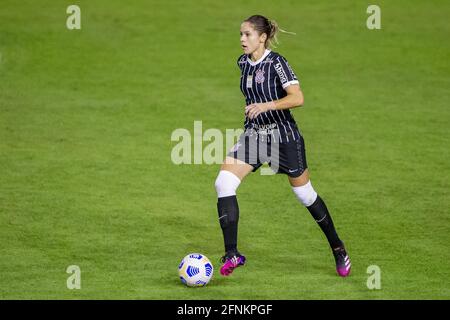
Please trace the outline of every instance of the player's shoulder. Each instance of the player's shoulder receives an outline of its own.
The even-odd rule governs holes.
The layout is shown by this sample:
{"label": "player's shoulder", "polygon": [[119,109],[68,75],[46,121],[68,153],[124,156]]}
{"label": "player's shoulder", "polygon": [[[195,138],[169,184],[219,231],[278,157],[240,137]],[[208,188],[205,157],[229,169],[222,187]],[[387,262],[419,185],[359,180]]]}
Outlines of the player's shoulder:
{"label": "player's shoulder", "polygon": [[270,56],[273,58],[278,58],[283,56],[278,52],[272,51],[271,51],[269,55]]}
{"label": "player's shoulder", "polygon": [[280,60],[287,61],[287,59],[281,54],[277,52],[272,51],[270,55],[272,59],[276,61]]}
{"label": "player's shoulder", "polygon": [[247,54],[243,54],[239,56],[237,60],[237,64],[240,66],[246,63],[247,61],[247,56],[248,58]]}

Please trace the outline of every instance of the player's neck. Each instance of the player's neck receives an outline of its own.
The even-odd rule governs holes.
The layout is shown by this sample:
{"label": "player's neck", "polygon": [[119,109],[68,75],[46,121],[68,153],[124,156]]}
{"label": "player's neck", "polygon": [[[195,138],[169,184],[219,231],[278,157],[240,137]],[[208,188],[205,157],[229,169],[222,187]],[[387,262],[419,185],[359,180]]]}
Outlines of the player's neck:
{"label": "player's neck", "polygon": [[264,54],[266,49],[263,45],[262,47],[260,47],[251,54],[251,60],[254,62],[258,61]]}

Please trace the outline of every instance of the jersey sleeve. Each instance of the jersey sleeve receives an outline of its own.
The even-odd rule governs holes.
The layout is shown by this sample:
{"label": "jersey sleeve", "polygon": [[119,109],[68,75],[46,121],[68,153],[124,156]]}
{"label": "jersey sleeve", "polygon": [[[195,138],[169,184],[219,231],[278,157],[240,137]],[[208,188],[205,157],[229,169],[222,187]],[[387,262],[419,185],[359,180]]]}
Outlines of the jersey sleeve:
{"label": "jersey sleeve", "polygon": [[293,70],[285,58],[281,56],[278,56],[275,60],[274,67],[277,74],[279,78],[283,88],[284,89],[290,85],[295,84],[299,84],[299,81]]}

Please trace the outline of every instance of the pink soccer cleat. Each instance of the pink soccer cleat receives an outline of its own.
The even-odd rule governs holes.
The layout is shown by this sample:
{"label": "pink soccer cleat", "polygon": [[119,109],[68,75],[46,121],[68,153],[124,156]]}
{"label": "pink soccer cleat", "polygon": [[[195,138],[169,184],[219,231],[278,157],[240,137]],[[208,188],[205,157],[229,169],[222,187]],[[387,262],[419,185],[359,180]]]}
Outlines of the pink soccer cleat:
{"label": "pink soccer cleat", "polygon": [[230,253],[232,254],[227,254],[220,259],[224,263],[220,269],[220,271],[221,275],[225,276],[229,276],[234,270],[236,268],[240,266],[245,266],[246,257],[238,253]]}
{"label": "pink soccer cleat", "polygon": [[343,246],[333,250],[333,254],[335,258],[336,264],[336,270],[339,276],[343,277],[347,277],[350,273],[351,269],[351,262],[349,257],[344,247]]}

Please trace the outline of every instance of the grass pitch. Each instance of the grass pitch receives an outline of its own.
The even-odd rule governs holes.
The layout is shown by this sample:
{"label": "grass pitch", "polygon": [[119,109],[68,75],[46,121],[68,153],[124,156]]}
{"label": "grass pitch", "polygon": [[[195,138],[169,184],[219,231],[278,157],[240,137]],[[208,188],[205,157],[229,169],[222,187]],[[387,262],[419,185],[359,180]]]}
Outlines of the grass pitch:
{"label": "grass pitch", "polygon": [[[119,1],[75,1],[81,7],[81,30],[66,29],[66,9],[74,1],[1,1],[0,10],[0,299],[450,299],[450,195],[450,130],[449,1],[377,1],[381,9],[381,30],[366,29],[367,5],[356,1],[318,1],[306,3],[295,1],[134,1],[126,4]],[[239,27],[242,20],[256,12],[276,19],[281,27],[298,35],[281,34],[277,50],[286,57],[299,77],[305,96],[305,106],[292,111],[304,135],[312,183],[327,203],[338,230],[352,258],[352,275],[344,280],[336,276],[333,259],[325,239],[305,208],[296,201],[285,176],[249,175],[237,191],[241,211],[239,247],[247,256],[249,265],[236,271],[230,278],[220,277],[218,259],[223,253],[222,235],[217,219],[214,182],[220,165],[174,165],[170,157],[172,148],[171,133],[179,127],[193,131],[193,122],[201,119],[204,128],[241,128],[244,101],[238,86]],[[206,288],[193,289],[182,286],[177,275],[178,262],[189,252],[201,252],[210,258],[216,268],[214,278]],[[69,290],[66,285],[68,265],[78,265],[81,270],[81,290]],[[367,289],[367,268],[373,264],[381,268],[381,290]]]}

